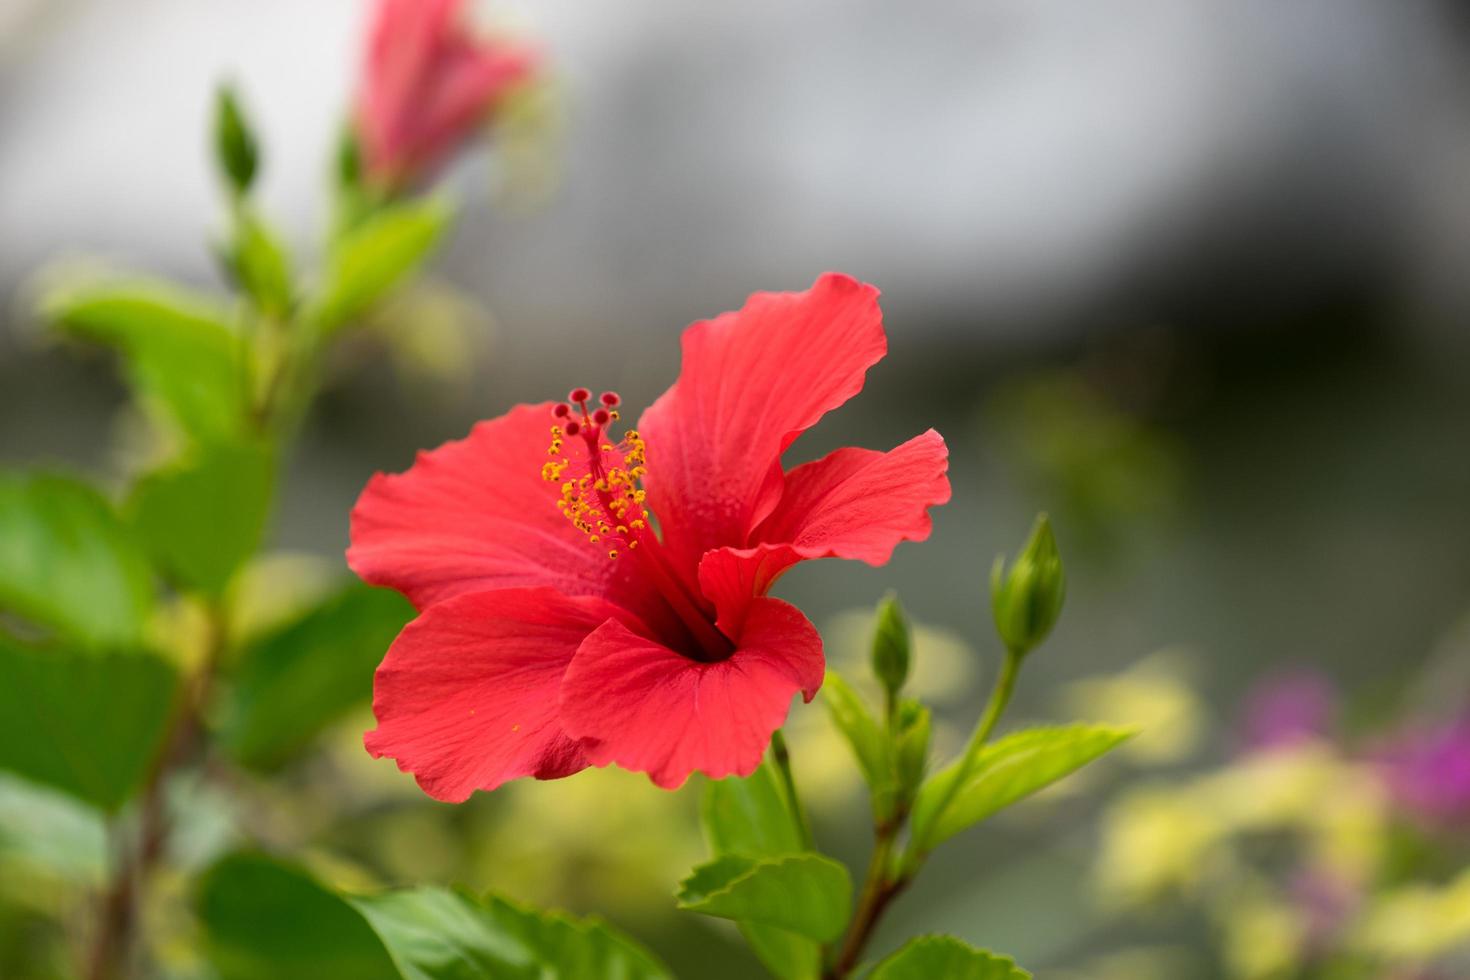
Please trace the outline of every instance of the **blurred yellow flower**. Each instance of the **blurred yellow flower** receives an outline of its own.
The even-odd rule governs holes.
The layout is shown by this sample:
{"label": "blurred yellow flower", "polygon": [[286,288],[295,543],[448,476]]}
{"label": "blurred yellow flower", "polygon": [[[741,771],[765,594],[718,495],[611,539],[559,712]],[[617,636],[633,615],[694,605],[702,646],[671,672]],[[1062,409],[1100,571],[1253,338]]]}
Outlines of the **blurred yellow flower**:
{"label": "blurred yellow flower", "polygon": [[[954,631],[917,622],[911,618],[912,638],[912,663],[905,694],[931,704],[956,703],[973,694],[981,676],[979,657],[963,637]],[[880,703],[881,692],[867,665],[875,617],[875,609],[855,609],[836,614],[826,621],[822,634],[829,666],[840,672],[874,704]]]}
{"label": "blurred yellow flower", "polygon": [[1224,954],[1231,976],[1244,980],[1275,980],[1291,976],[1302,946],[1303,926],[1292,908],[1262,890],[1257,894],[1237,894],[1227,903],[1220,923],[1224,937]]}
{"label": "blurred yellow flower", "polygon": [[1457,951],[1470,954],[1470,871],[1466,871],[1444,886],[1417,885],[1399,888],[1379,895],[1353,932],[1357,945],[1363,952],[1392,961],[1418,962]]}
{"label": "blurred yellow flower", "polygon": [[1196,751],[1205,728],[1206,712],[1191,683],[1187,657],[1179,650],[1165,650],[1152,654],[1120,673],[1076,681],[1065,688],[1061,698],[1065,713],[1105,724],[1127,725],[1138,729],[1139,734],[1119,747],[1118,754],[1144,765],[1158,765],[1180,761]]}
{"label": "blurred yellow flower", "polygon": [[1191,890],[1230,857],[1220,846],[1229,828],[1210,805],[1196,795],[1159,785],[1128,792],[1105,815],[1098,865],[1098,883],[1105,899],[1127,903],[1151,901],[1172,893]]}

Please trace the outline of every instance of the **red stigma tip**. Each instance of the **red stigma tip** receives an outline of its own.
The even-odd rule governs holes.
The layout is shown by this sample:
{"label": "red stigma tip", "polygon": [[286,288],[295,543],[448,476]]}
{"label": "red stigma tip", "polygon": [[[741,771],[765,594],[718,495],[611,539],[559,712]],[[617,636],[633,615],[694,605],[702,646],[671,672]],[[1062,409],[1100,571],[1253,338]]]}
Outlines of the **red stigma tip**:
{"label": "red stigma tip", "polygon": [[574,420],[573,420],[566,423],[564,430],[567,436],[574,436],[578,435],[581,429],[581,424]]}
{"label": "red stigma tip", "polygon": [[592,413],[591,418],[594,423],[599,426],[604,426],[609,422],[611,417],[609,413],[606,409],[599,408]]}
{"label": "red stigma tip", "polygon": [[591,399],[591,393],[589,389],[579,387],[572,390],[568,396],[568,400],[573,403],[581,403]]}
{"label": "red stigma tip", "polygon": [[599,400],[606,408],[613,408],[620,404],[620,396],[615,392],[611,391],[607,391],[602,393]]}
{"label": "red stigma tip", "polygon": [[565,418],[571,414],[571,408],[568,404],[560,403],[553,408],[553,416],[559,418]]}

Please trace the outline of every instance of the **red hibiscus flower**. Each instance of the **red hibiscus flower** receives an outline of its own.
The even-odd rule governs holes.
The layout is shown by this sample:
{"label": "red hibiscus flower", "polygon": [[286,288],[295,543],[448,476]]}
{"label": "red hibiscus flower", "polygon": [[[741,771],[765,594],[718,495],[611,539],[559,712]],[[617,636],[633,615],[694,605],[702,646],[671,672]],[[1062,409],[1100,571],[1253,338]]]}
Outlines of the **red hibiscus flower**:
{"label": "red hibiscus flower", "polygon": [[801,433],[862,389],[865,373],[887,351],[875,287],[829,273],[803,293],[755,293],[742,310],[691,326],[683,337],[683,366],[678,380],[621,437],[617,394],[574,390],[567,404],[524,405],[476,426],[467,438],[422,454],[405,474],[374,476],[353,511],[349,564],[364,580],[401,590],[422,612],[396,639],[376,674],[374,708],[379,727],[365,736],[371,754],[392,756],[431,796],[454,802],[522,775],[548,779],[611,763],[648,774],[657,785],[673,789],[696,770],[715,778],[752,773],[798,690],[810,701],[825,675],[821,639],[800,610],[766,594],[782,572],[802,560],[837,556],[882,565],[901,540],[923,540],[931,530],[928,508],[949,500],[946,445],[932,429],[887,452],[847,447],[785,472],[780,457]]}
{"label": "red hibiscus flower", "polygon": [[356,113],[357,127],[365,169],[371,181],[391,190],[431,171],[497,106],[505,94],[529,75],[537,60],[528,48],[516,42],[474,37],[462,16],[463,0],[380,0],[370,30]]}

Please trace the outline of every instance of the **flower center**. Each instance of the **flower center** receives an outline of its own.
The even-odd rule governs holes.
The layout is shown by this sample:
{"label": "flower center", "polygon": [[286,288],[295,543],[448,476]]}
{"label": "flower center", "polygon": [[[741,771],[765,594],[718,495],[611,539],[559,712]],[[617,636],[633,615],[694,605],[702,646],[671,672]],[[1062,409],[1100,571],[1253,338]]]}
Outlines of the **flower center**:
{"label": "flower center", "polygon": [[[647,526],[643,504],[647,493],[637,483],[646,472],[646,451],[640,434],[630,429],[617,444],[608,437],[611,424],[620,418],[616,407],[621,399],[613,391],[601,394],[601,408],[588,410],[589,391],[579,388],[568,395],[577,409],[566,403],[555,406],[548,454],[553,458],[542,467],[542,478],[548,482],[561,484],[557,508],[595,545],[606,546],[609,559],[617,559],[623,551],[636,549]],[[566,439],[579,440],[585,445],[585,454],[566,450]]]}
{"label": "flower center", "polygon": [[577,387],[554,410],[548,461],[542,466],[542,479],[559,487],[558,509],[592,544],[605,549],[609,559],[618,560],[624,553],[638,557],[638,573],[650,582],[675,617],[689,641],[678,645],[696,660],[717,661],[729,656],[735,645],[714,625],[714,608],[670,567],[645,511],[646,491],[638,484],[647,472],[645,442],[636,430],[627,430],[617,442],[611,441],[611,425],[619,420],[620,397],[614,392],[602,392],[595,409],[589,407],[591,391]]}

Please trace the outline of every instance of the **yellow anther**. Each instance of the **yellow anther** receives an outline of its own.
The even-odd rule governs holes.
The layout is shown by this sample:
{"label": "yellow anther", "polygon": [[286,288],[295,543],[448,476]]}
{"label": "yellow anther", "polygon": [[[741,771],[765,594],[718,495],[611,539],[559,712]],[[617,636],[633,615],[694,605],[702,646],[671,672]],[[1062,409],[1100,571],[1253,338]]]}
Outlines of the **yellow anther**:
{"label": "yellow anther", "polygon": [[[559,496],[553,501],[560,512],[592,543],[636,547],[636,534],[647,526],[640,508],[647,494],[637,485],[646,474],[646,446],[639,432],[630,431],[617,443],[604,441],[599,433],[595,451],[589,444],[587,452],[564,452],[565,427],[561,424],[551,425],[551,439],[548,454],[555,458],[544,463],[541,472],[545,482],[559,484]],[[620,553],[616,546],[608,549],[609,559],[616,559]],[[619,419],[620,412],[608,410],[609,421]],[[576,475],[568,475],[575,465]]]}

